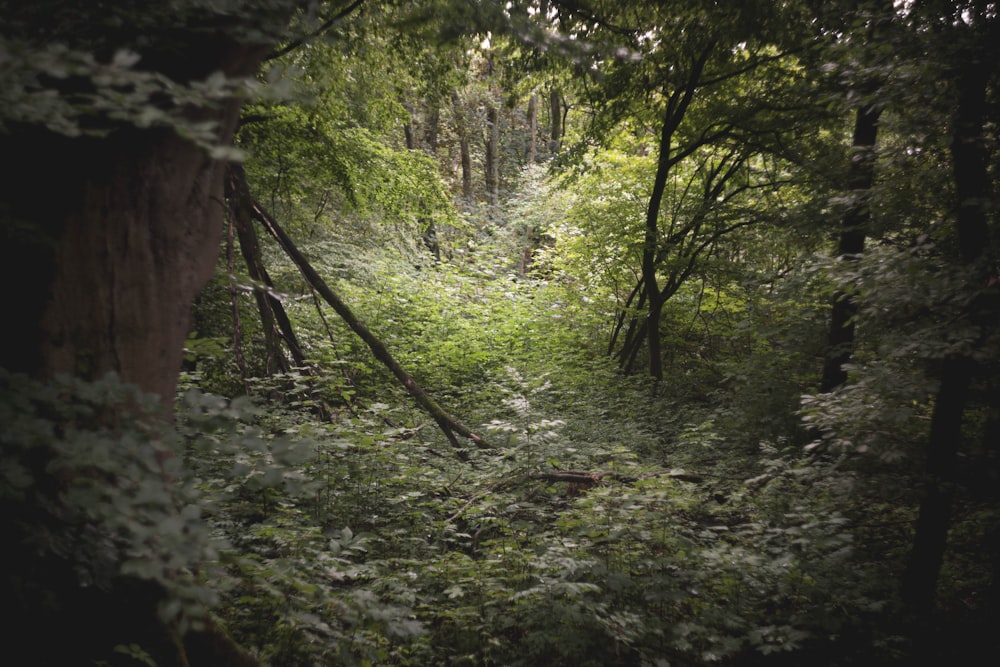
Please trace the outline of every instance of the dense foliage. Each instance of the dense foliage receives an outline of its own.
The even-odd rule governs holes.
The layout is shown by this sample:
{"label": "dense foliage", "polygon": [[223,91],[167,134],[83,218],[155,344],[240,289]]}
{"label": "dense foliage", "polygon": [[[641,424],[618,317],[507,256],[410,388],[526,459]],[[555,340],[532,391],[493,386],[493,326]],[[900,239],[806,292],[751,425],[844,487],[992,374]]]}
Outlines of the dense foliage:
{"label": "dense foliage", "polygon": [[[197,298],[172,420],[157,401],[115,377],[34,379],[0,368],[3,532],[13,543],[3,591],[27,619],[87,615],[91,590],[144,585],[161,591],[158,622],[176,635],[217,621],[255,658],[270,665],[863,665],[970,662],[999,649],[994,631],[1000,609],[1000,281],[996,194],[997,14],[994,3],[884,2],[512,2],[508,3],[301,3],[256,79],[175,83],[136,68],[130,50],[115,51],[107,65],[84,51],[47,47],[29,68],[24,43],[7,36],[1,65],[27,71],[2,122],[101,137],[87,115],[120,102],[113,122],[169,128],[228,158],[237,153],[212,144],[211,127],[178,120],[172,106],[250,92],[234,142],[245,168],[227,174],[226,218],[216,274]],[[152,664],[156,650],[129,642],[86,648],[108,664]],[[94,78],[83,99],[46,95],[47,80]],[[414,385],[479,435],[456,439]],[[324,284],[320,286],[276,238],[276,224],[292,237]],[[846,378],[827,387],[830,358],[845,360]],[[836,323],[837,303],[848,308],[850,337]],[[350,305],[355,322],[332,304],[324,289]],[[862,140],[865,119],[877,126],[877,141]],[[86,623],[70,639],[89,642]]]}

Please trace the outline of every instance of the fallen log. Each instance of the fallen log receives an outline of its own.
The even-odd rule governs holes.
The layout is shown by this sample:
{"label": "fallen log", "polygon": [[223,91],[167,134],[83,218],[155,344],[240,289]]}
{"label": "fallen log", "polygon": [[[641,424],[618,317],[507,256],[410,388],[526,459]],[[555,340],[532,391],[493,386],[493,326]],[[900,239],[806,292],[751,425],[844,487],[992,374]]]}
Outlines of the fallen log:
{"label": "fallen log", "polygon": [[[377,338],[327,284],[298,249],[274,218],[251,196],[251,214],[269,233],[293,262],[307,281],[316,291],[366,344],[376,358],[386,366],[420,406],[431,415],[462,460],[469,459],[455,435],[460,435],[470,440],[480,449],[495,449],[492,445],[444,410],[403,368],[392,355],[381,340]],[[245,173],[241,165],[233,164],[230,169],[238,187],[247,189]]]}

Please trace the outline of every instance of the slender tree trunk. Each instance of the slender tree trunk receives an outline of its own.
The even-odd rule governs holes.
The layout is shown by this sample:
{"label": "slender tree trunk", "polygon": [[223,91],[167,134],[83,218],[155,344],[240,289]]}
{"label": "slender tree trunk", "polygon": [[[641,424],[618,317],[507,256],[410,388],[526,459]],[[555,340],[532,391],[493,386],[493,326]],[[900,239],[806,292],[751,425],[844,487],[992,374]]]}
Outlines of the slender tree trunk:
{"label": "slender tree trunk", "polygon": [[[260,319],[264,345],[264,376],[271,376],[278,373],[287,373],[290,367],[282,349],[276,322],[270,301],[270,296],[265,291],[259,278],[253,277],[254,269],[248,269],[252,279],[257,283],[253,288],[254,297]],[[252,250],[248,249],[241,238],[240,247],[248,267],[252,266],[257,267],[251,254]]]}
{"label": "slender tree trunk", "polygon": [[485,142],[485,180],[488,203],[495,208],[499,203],[500,159],[499,151],[500,145],[500,113],[499,104],[492,100],[487,107],[487,136]]}
{"label": "slender tree trunk", "polygon": [[648,372],[657,380],[662,380],[662,365],[661,342],[659,327],[663,305],[663,297],[661,293],[657,276],[657,256],[660,248],[659,229],[659,221],[660,209],[671,164],[671,147],[673,133],[677,126],[677,118],[673,116],[672,109],[668,107],[661,130],[657,170],[647,208],[645,221],[642,260],[642,280],[644,284],[647,307],[646,325],[645,329],[648,351]]}
{"label": "slender tree trunk", "polygon": [[530,166],[536,162],[537,150],[538,116],[538,95],[533,92],[528,101],[527,112],[527,128],[528,138],[525,159],[526,163]]}
{"label": "slender tree trunk", "polygon": [[[870,106],[857,109],[852,144],[853,148],[849,170],[848,185],[854,200],[842,219],[837,254],[844,261],[855,261],[863,251],[866,237],[866,228],[871,218],[868,200],[874,179],[875,163],[874,147],[876,142],[878,121],[881,111]],[[847,372],[844,367],[853,353],[855,334],[854,316],[857,309],[853,294],[838,291],[834,297],[831,312],[831,320],[820,390],[827,393],[847,381]]]}
{"label": "slender tree trunk", "polygon": [[658,148],[657,169],[647,208],[645,220],[642,259],[642,278],[645,285],[648,312],[647,316],[646,337],[648,349],[648,369],[651,376],[661,381],[663,374],[662,367],[661,340],[659,328],[662,311],[666,296],[660,289],[657,276],[658,258],[660,248],[659,215],[669,173],[673,164],[672,153],[673,136],[684,117],[694,95],[703,70],[713,47],[709,45],[693,64],[686,85],[672,94],[668,101],[662,124]]}
{"label": "slender tree trunk", "polygon": [[462,195],[465,200],[471,200],[474,194],[473,185],[473,176],[471,150],[469,139],[467,134],[462,134],[460,138],[460,160],[462,176]]}
{"label": "slender tree trunk", "polygon": [[465,111],[457,94],[453,94],[452,101],[453,112],[459,141],[461,177],[462,185],[462,196],[467,201],[473,199],[473,176],[471,152],[468,124],[466,118]]}
{"label": "slender tree trunk", "polygon": [[430,111],[428,115],[427,125],[425,129],[424,137],[427,147],[431,154],[436,154],[438,150],[440,122],[440,109],[436,103]]}
{"label": "slender tree trunk", "polygon": [[959,445],[961,441],[963,418],[974,366],[972,360],[960,359],[945,363],[932,417],[926,468],[927,480],[914,535],[914,540],[902,583],[902,597],[911,611],[921,617],[933,612],[938,577],[945,552],[954,494],[954,476]]}
{"label": "slender tree trunk", "polygon": [[413,131],[411,123],[408,122],[403,125],[404,137],[405,145],[408,150],[413,150],[415,147],[415,140]]}
{"label": "slender tree trunk", "polygon": [[627,339],[627,345],[624,345],[619,355],[620,360],[619,365],[626,374],[630,374],[635,366],[636,361],[643,342],[646,338],[650,320],[646,317],[634,319],[630,324]]}
{"label": "slender tree trunk", "polygon": [[[954,474],[959,447],[963,439],[962,426],[970,384],[979,367],[977,360],[965,357],[944,360],[939,390],[936,396],[927,451],[926,484],[917,522],[913,545],[902,581],[901,595],[909,610],[919,618],[926,618],[935,608],[935,595],[941,566],[946,547],[954,494]],[[957,75],[957,103],[951,147],[955,188],[957,199],[956,228],[962,263],[973,266],[980,260],[990,240],[991,193],[987,151],[984,138],[988,86],[997,65],[992,58],[970,59]]]}
{"label": "slender tree trunk", "polygon": [[618,314],[616,321],[610,336],[606,353],[609,357],[613,355],[618,339],[625,324],[626,320],[629,320],[629,327],[626,331],[625,341],[623,343],[623,348],[626,346],[629,338],[628,332],[633,328],[636,318],[634,314],[629,319],[629,313],[634,311],[632,305],[638,296],[639,301],[636,307],[636,311],[643,307],[645,294],[643,281],[640,279],[630,293]]}
{"label": "slender tree trunk", "polygon": [[305,365],[305,357],[289,317],[280,300],[273,292],[274,284],[263,262],[262,255],[256,232],[253,226],[253,200],[244,181],[238,178],[231,166],[227,179],[227,196],[230,206],[230,214],[235,223],[242,255],[250,278],[255,282],[254,295],[264,334],[266,354],[265,373],[286,372],[291,370],[281,346],[283,340],[295,365],[301,367]]}
{"label": "slender tree trunk", "polygon": [[[857,107],[847,177],[847,187],[853,199],[841,221],[838,242],[837,256],[842,261],[856,261],[864,251],[867,229],[871,216],[869,203],[875,175],[877,134],[881,108],[870,104]],[[820,392],[829,392],[847,382],[847,372],[844,367],[853,355],[855,343],[855,326],[854,317],[857,311],[855,295],[849,291],[838,290],[834,296],[831,308],[831,317],[820,385]],[[891,27],[895,14],[892,0],[874,0],[857,5],[855,9],[860,17],[864,17],[867,25],[865,39],[869,42],[877,43],[885,38],[884,32]],[[878,91],[882,83],[878,78],[867,78],[862,73],[854,83],[853,92],[862,96],[869,97]]]}
{"label": "slender tree trunk", "polygon": [[553,87],[549,92],[550,128],[550,153],[557,153],[560,148],[563,135],[562,97],[559,88]]}
{"label": "slender tree trunk", "polygon": [[230,305],[232,320],[232,349],[245,393],[250,395],[250,389],[248,381],[249,375],[243,351],[242,320],[240,313],[239,298],[239,293],[232,276],[234,276],[234,221],[230,219],[227,225],[226,259],[227,267],[230,278],[228,282],[228,291],[230,298]]}

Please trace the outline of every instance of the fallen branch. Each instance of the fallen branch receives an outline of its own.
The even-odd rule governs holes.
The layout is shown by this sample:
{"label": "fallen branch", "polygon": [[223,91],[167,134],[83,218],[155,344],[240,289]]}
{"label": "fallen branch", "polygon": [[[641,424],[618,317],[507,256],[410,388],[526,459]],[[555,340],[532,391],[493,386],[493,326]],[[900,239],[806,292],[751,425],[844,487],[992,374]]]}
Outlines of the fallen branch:
{"label": "fallen branch", "polygon": [[[368,346],[376,358],[387,367],[422,408],[427,411],[439,426],[462,460],[467,460],[468,456],[463,451],[456,434],[467,438],[482,449],[494,449],[491,445],[444,410],[402,367],[385,346],[332,290],[315,270],[272,216],[255,200],[250,198],[253,217],[259,221],[299,269],[304,278]],[[248,192],[245,173],[241,165],[233,164],[230,168],[234,178],[241,189]]]}
{"label": "fallen branch", "polygon": [[538,478],[550,482],[565,482],[573,484],[594,485],[601,483],[606,473],[602,472],[593,473],[584,471],[564,470],[541,473],[537,475]]}

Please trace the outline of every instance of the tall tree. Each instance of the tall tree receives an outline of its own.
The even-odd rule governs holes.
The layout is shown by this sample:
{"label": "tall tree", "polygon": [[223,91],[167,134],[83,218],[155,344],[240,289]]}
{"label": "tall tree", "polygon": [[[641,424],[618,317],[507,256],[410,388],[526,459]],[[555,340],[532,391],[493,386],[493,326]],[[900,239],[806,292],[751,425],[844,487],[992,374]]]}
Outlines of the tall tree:
{"label": "tall tree", "polygon": [[[868,200],[874,183],[876,158],[875,149],[879,119],[883,111],[883,104],[878,95],[880,83],[886,77],[886,50],[872,49],[866,51],[862,51],[876,61],[864,67],[856,66],[856,73],[851,77],[849,98],[856,101],[855,115],[846,185],[850,201],[842,217],[838,239],[837,256],[844,261],[854,261],[863,252],[871,213]],[[854,348],[856,303],[853,294],[839,290],[834,296],[831,311],[831,319],[820,387],[821,391],[828,392],[845,383],[847,379],[845,365],[850,359]],[[863,44],[877,43],[884,45],[891,42],[890,35],[886,34],[891,26],[894,9],[890,2],[864,3],[856,12],[856,19],[861,25],[856,31],[865,33]]]}
{"label": "tall tree", "polygon": [[[933,15],[941,54],[947,54],[948,71],[952,76],[955,104],[951,126],[950,154],[955,196],[954,229],[959,257],[980,296],[971,300],[964,317],[977,324],[983,341],[996,332],[995,298],[980,290],[996,283],[997,240],[995,196],[990,175],[987,120],[991,115],[990,100],[995,91],[1000,59],[1000,22],[993,8],[979,3],[960,3],[964,6],[942,15]],[[935,594],[946,547],[955,493],[957,459],[966,422],[965,415],[973,382],[983,369],[982,363],[971,350],[959,350],[943,359],[927,445],[926,480],[912,547],[902,583],[902,596],[912,612],[925,620],[935,607]]]}
{"label": "tall tree", "polygon": [[[627,45],[601,61],[605,77],[589,92],[598,110],[588,132],[593,141],[608,141],[615,126],[639,127],[658,138],[651,149],[657,157],[657,168],[650,185],[642,231],[641,292],[646,311],[643,326],[633,326],[622,360],[628,366],[643,339],[647,345],[649,374],[659,379],[663,376],[660,326],[664,304],[690,275],[702,255],[724,235],[740,226],[722,222],[718,215],[720,204],[751,188],[764,187],[754,179],[747,179],[754,155],[780,154],[779,122],[793,128],[795,115],[806,103],[794,102],[781,90],[796,81],[794,75],[782,68],[784,42],[792,32],[777,9],[759,4],[725,8],[694,2],[669,9],[669,19],[652,6],[636,11],[595,16],[589,13],[579,15],[578,29],[620,45],[624,39]],[[703,187],[689,189],[675,185],[668,199],[668,185],[683,172],[689,173],[704,172]],[[685,210],[678,202],[688,195],[699,203]],[[664,225],[665,210],[681,212]],[[681,168],[688,161],[699,165],[689,169]],[[714,219],[722,224],[707,226],[702,223]],[[570,14],[580,9],[571,2]]]}
{"label": "tall tree", "polygon": [[529,98],[527,108],[527,121],[526,121],[528,136],[528,140],[525,155],[525,160],[528,165],[532,165],[536,162],[537,154],[538,111],[538,96],[536,92],[532,92]]}

